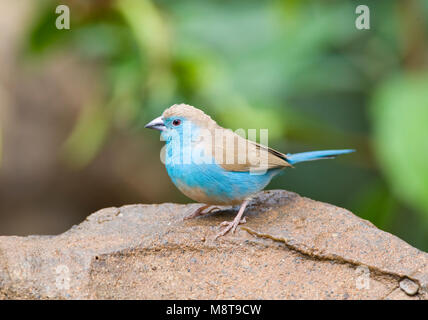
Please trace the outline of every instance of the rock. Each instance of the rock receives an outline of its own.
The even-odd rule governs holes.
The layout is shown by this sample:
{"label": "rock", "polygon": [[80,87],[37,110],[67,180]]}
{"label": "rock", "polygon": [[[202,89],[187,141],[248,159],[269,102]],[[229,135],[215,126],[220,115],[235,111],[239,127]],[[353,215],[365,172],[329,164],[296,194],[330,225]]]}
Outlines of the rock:
{"label": "rock", "polygon": [[407,278],[406,278],[401,281],[400,282],[400,287],[404,292],[410,296],[414,296],[417,293],[419,289],[419,285],[411,280]]}
{"label": "rock", "polygon": [[[57,236],[0,237],[0,298],[5,299],[184,299],[403,299],[428,299],[428,255],[392,235],[378,229],[369,222],[361,219],[344,209],[308,199],[287,191],[267,191],[261,193],[251,202],[246,213],[247,223],[238,227],[237,232],[213,241],[220,222],[233,219],[236,212],[228,208],[196,219],[182,221],[183,217],[201,205],[197,204],[130,205],[117,208],[107,208],[90,215],[84,222]],[[401,290],[404,277],[420,288],[413,296],[408,296]]]}

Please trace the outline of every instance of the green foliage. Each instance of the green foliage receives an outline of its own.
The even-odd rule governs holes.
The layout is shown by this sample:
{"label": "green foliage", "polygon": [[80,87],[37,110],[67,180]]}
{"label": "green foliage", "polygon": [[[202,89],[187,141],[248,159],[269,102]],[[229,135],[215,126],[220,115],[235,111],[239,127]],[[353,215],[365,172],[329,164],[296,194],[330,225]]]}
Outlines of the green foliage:
{"label": "green foliage", "polygon": [[84,112],[80,115],[79,119],[72,133],[65,142],[64,147],[64,160],[72,166],[80,168],[90,162],[101,148],[107,136],[111,116],[111,112],[97,105],[91,105],[84,108]]}
{"label": "green foliage", "polygon": [[108,3],[100,8],[97,6],[89,8],[70,5],[72,29],[65,31],[55,29],[55,8],[58,3],[50,1],[39,14],[30,33],[26,52],[34,57],[46,54],[51,49],[66,48],[78,54],[84,59],[91,60],[102,67],[105,94],[95,106],[91,106],[89,111],[84,108],[71,135],[64,146],[64,155],[70,165],[81,168],[85,166],[94,158],[105,142],[108,131],[113,122],[128,126],[140,117],[142,104],[155,105],[164,105],[170,102],[174,81],[170,72],[170,57],[167,27],[158,10],[151,1],[137,0],[124,0]]}
{"label": "green foliage", "polygon": [[361,217],[370,221],[381,229],[389,229],[390,227],[398,206],[397,201],[393,196],[386,185],[381,181],[374,181],[361,190],[357,195],[353,210],[359,213]]}
{"label": "green foliage", "polygon": [[56,45],[58,46],[62,43],[65,43],[68,39],[70,33],[65,33],[53,27],[55,25],[56,15],[52,14],[55,10],[54,2],[46,2],[39,7],[37,20],[35,21],[29,34],[28,41],[26,42],[27,48],[27,53],[36,54],[40,54],[53,47]]}
{"label": "green foliage", "polygon": [[396,196],[425,213],[428,218],[428,138],[428,74],[406,74],[398,76],[383,84],[376,93],[372,105],[372,118],[374,126],[374,150],[380,162],[380,167],[391,185]]}

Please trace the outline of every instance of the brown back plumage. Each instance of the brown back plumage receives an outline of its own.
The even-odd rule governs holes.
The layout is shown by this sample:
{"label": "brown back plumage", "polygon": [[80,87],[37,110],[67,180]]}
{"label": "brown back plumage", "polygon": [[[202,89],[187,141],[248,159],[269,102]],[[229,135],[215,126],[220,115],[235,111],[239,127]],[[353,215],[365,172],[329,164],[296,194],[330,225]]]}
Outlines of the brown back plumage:
{"label": "brown back plumage", "polygon": [[200,127],[209,131],[207,135],[202,134],[201,139],[196,143],[203,144],[206,148],[206,152],[213,156],[217,164],[218,164],[228,171],[261,171],[278,168],[293,167],[287,161],[286,155],[273,149],[243,138],[229,129],[225,129],[221,127],[209,116],[202,111],[192,106],[184,104],[176,104],[165,110],[163,114],[164,118],[175,116],[183,117],[191,121]]}

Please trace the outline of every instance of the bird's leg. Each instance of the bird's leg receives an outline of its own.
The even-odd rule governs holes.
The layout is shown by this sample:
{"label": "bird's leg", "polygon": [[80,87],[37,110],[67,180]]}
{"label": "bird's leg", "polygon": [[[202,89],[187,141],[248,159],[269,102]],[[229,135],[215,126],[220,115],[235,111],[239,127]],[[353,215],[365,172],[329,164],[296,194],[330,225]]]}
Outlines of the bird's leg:
{"label": "bird's leg", "polygon": [[212,205],[205,205],[199,208],[193,213],[183,218],[183,220],[191,219],[197,217],[197,216],[201,216],[207,214],[211,212],[215,209],[219,209],[218,207],[214,207],[208,211],[207,212],[203,212],[205,209],[210,207]]}
{"label": "bird's leg", "polygon": [[234,233],[238,225],[241,224],[246,223],[246,221],[245,216],[243,219],[242,216],[246,207],[248,204],[250,200],[246,199],[242,204],[238,212],[238,213],[232,222],[225,221],[220,224],[220,226],[226,226],[221,232],[216,235],[215,239],[216,239],[224,235],[228,232],[230,231]]}

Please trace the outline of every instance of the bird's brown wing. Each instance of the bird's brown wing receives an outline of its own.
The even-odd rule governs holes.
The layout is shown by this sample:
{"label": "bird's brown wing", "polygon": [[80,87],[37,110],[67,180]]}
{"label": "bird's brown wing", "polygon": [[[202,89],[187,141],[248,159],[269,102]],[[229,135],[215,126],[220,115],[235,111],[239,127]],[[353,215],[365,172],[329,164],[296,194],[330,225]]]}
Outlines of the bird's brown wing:
{"label": "bird's brown wing", "polygon": [[288,164],[286,155],[275,150],[252,141],[248,140],[229,130],[223,129],[223,131],[220,139],[218,135],[213,141],[214,145],[213,149],[215,153],[214,158],[217,164],[218,164],[228,171],[264,171],[277,168],[293,167],[289,162]]}

